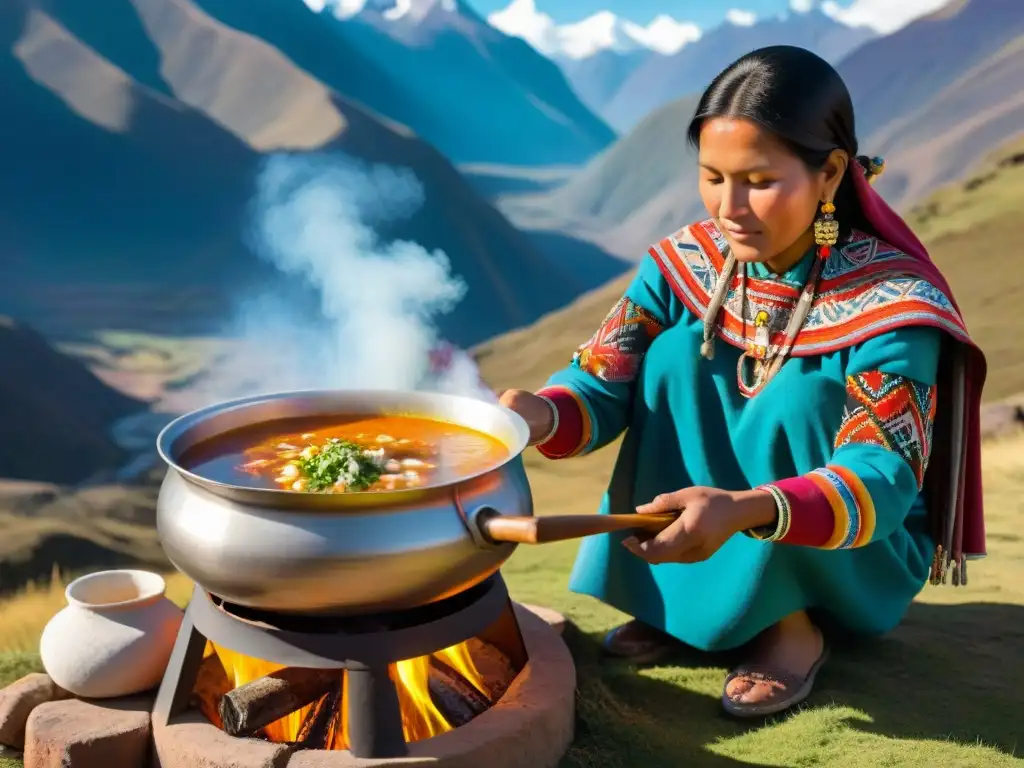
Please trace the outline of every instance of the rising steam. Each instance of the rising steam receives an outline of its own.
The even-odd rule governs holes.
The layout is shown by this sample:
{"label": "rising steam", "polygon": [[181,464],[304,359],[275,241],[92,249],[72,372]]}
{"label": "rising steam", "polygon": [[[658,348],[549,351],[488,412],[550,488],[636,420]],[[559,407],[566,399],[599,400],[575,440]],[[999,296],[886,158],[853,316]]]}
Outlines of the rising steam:
{"label": "rising steam", "polygon": [[272,290],[244,301],[230,330],[244,340],[244,358],[228,364],[236,384],[231,396],[261,392],[316,388],[357,389],[429,389],[492,400],[495,396],[482,383],[470,355],[446,346],[438,334],[435,319],[452,310],[465,294],[466,285],[452,273],[448,256],[408,241],[381,242],[374,228],[412,216],[424,203],[424,188],[409,170],[385,166],[369,166],[339,157],[279,155],[267,159],[258,178],[253,210],[252,242],[256,251],[289,279],[300,278],[313,288],[320,304],[311,311],[299,312],[282,291]]}

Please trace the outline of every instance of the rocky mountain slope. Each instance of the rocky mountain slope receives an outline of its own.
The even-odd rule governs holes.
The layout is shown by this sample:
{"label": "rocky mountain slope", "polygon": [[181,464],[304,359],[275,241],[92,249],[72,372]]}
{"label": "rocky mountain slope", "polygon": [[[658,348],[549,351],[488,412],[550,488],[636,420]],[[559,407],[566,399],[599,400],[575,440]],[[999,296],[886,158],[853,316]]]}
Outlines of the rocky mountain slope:
{"label": "rocky mountain slope", "polygon": [[445,253],[469,292],[453,313],[442,319],[442,330],[458,343],[469,344],[531,321],[596,283],[588,274],[562,268],[477,194],[442,154],[408,130],[333,90],[266,41],[225,24],[193,0],[121,0],[101,20],[66,0],[13,0],[0,6],[0,88],[6,105],[0,140],[9,151],[0,183],[0,256],[8,270],[0,289],[0,305],[48,334],[86,333],[92,328],[137,328],[178,334],[217,330],[239,297],[282,276],[254,255],[251,238],[256,187],[267,154],[318,153],[316,162],[329,168],[336,158],[371,169],[378,164],[410,171],[422,189],[422,206],[404,218],[376,228],[382,241],[405,240]]}

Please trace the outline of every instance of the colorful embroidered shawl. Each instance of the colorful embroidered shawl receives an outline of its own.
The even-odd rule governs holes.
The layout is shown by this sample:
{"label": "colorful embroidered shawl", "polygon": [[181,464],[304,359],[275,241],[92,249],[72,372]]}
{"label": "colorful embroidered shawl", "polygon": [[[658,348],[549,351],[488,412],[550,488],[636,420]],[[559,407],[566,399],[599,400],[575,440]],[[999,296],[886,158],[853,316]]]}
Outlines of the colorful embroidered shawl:
{"label": "colorful embroidered shawl", "polygon": [[[901,219],[870,186],[862,173],[854,173],[855,185],[862,209],[879,237],[855,231],[844,245],[834,249],[823,269],[814,303],[790,354],[797,357],[822,354],[848,347],[902,326],[933,326],[946,332],[951,342],[945,346],[938,379],[939,407],[925,488],[933,535],[937,544],[931,582],[944,582],[952,564],[954,585],[966,582],[964,557],[982,557],[985,553],[980,440],[980,402],[986,371],[985,357],[970,338],[951,290],[920,242]],[[712,219],[686,227],[651,247],[650,253],[679,299],[697,316],[703,318],[725,261],[726,239]],[[734,276],[717,325],[717,335],[728,343],[746,350],[753,329],[750,319],[761,311],[768,312],[771,345],[782,344],[786,320],[795,307],[801,291],[782,282]]]}

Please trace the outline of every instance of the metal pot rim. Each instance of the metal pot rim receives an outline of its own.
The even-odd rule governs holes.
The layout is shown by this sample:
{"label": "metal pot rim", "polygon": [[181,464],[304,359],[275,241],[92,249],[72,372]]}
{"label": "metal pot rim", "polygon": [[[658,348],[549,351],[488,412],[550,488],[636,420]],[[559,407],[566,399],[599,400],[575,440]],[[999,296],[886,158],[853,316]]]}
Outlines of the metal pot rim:
{"label": "metal pot rim", "polygon": [[[520,415],[502,405],[462,396],[428,392],[385,390],[341,390],[311,389],[275,392],[224,401],[193,410],[174,419],[159,432],[156,441],[157,452],[168,467],[190,482],[221,496],[239,498],[269,506],[292,507],[339,507],[393,504],[400,499],[420,497],[424,494],[446,490],[496,471],[518,459],[529,443],[529,427]],[[311,494],[273,488],[256,488],[218,481],[198,474],[182,466],[176,458],[176,445],[215,417],[255,409],[262,405],[302,400],[335,403],[350,401],[353,405],[391,402],[415,413],[417,404],[425,413],[440,406],[454,410],[460,407],[501,413],[513,434],[513,441],[504,440],[490,432],[479,430],[504,443],[510,452],[506,458],[477,472],[465,475],[451,481],[412,489],[388,491],[355,491],[342,494]],[[398,408],[376,407],[363,410],[338,408],[332,412],[338,416],[395,414]],[[229,431],[223,430],[197,439],[186,448]],[[290,418],[321,415],[315,411],[305,414],[298,413]],[[240,426],[252,426],[268,420],[255,419]],[[436,416],[422,415],[420,417],[446,421]],[[455,420],[448,420],[454,424],[474,428]]]}

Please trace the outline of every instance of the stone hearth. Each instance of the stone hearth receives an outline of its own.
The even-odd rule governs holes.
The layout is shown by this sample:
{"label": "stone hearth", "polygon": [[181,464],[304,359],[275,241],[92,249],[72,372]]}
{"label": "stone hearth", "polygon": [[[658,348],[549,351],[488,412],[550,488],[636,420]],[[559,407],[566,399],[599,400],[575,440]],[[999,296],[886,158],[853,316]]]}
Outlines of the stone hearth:
{"label": "stone hearth", "polygon": [[198,711],[191,711],[168,727],[152,729],[149,714],[152,696],[90,702],[71,698],[44,675],[29,675],[0,692],[0,742],[15,748],[24,748],[25,768],[150,768],[374,768],[394,765],[439,768],[555,768],[573,739],[575,712],[575,669],[571,655],[560,637],[565,619],[553,611],[515,605],[515,612],[530,661],[497,703],[465,725],[430,739],[410,744],[407,758],[359,759],[344,751],[293,751],[291,747],[259,740],[231,737],[205,719]]}

